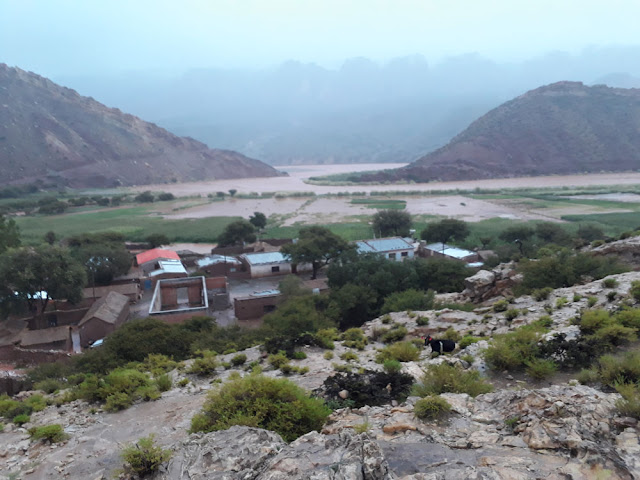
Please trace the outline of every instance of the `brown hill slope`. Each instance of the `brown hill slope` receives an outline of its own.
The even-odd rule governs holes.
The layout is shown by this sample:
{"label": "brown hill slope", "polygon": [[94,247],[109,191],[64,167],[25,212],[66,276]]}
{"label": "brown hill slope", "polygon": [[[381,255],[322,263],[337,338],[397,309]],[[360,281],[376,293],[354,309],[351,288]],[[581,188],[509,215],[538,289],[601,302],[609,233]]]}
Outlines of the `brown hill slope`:
{"label": "brown hill slope", "polygon": [[280,175],[275,169],[261,162],[232,151],[209,149],[206,145],[189,138],[178,137],[155,125],[103,105],[91,98],[83,97],[73,90],[63,87],[35,74],[0,64],[0,168],[3,172],[0,184],[29,182],[39,179],[74,187],[102,187],[227,178],[258,177],[270,177]]}
{"label": "brown hill slope", "polygon": [[588,87],[579,82],[559,82],[530,91],[496,108],[474,122],[445,146],[421,158],[404,168],[365,176],[361,180],[412,180],[421,182],[437,180],[446,181],[506,177],[591,173],[605,171],[630,171],[640,169],[640,89],[622,89],[599,86]]}

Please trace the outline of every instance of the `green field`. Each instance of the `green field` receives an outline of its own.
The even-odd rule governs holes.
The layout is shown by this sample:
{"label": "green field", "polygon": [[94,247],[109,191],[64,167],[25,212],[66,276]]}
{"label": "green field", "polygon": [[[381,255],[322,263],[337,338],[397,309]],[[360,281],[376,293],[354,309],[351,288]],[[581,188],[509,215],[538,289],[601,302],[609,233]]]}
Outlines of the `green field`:
{"label": "green field", "polygon": [[386,199],[380,198],[358,198],[356,199],[352,199],[349,203],[356,205],[364,205],[368,208],[382,210],[401,210],[406,208],[406,200],[398,200],[387,198]]}

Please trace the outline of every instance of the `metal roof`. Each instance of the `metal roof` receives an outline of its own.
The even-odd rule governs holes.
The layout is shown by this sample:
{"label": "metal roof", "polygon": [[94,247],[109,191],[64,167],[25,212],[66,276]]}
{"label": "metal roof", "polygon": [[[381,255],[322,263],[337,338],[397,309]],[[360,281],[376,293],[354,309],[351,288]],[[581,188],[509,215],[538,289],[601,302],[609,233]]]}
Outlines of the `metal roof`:
{"label": "metal roof", "polygon": [[259,265],[277,263],[288,263],[290,262],[289,258],[280,252],[265,252],[261,253],[249,253],[242,255],[247,261],[250,265]]}
{"label": "metal roof", "polygon": [[224,263],[239,264],[240,262],[234,257],[219,255],[212,255],[210,256],[196,260],[196,264],[200,267],[204,267],[220,263]]}
{"label": "metal roof", "polygon": [[460,248],[450,246],[446,244],[439,243],[432,243],[434,244],[425,245],[427,249],[438,252],[450,257],[455,258],[461,259],[471,255],[475,255],[475,252]]}
{"label": "metal roof", "polygon": [[376,253],[413,249],[413,244],[412,244],[403,238],[399,237],[393,237],[389,238],[375,239],[357,242],[357,249],[359,253],[378,252]]}
{"label": "metal roof", "polygon": [[156,276],[165,273],[181,273],[188,274],[183,264],[178,260],[161,260],[158,262],[160,269],[151,272],[148,276]]}

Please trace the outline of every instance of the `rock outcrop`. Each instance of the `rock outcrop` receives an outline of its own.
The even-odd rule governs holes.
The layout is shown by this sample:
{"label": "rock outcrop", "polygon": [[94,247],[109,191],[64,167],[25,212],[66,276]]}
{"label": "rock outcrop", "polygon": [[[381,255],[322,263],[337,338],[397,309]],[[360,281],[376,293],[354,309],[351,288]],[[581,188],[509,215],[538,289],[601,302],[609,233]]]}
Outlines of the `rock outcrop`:
{"label": "rock outcrop", "polygon": [[590,248],[589,251],[592,255],[614,257],[627,264],[636,270],[640,269],[640,236],[636,236],[616,241],[610,243],[606,243],[600,246],[594,248]]}
{"label": "rock outcrop", "polygon": [[465,279],[465,289],[461,295],[474,303],[480,303],[493,298],[510,295],[513,287],[522,281],[522,276],[518,274],[513,263],[501,264],[491,270],[481,270],[472,276]]}

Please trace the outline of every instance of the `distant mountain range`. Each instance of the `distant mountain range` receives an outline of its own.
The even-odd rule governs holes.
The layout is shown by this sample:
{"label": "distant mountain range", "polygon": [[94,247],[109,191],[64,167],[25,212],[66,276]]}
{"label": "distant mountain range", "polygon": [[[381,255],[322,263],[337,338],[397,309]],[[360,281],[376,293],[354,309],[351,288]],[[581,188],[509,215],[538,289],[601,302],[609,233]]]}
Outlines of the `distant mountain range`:
{"label": "distant mountain range", "polygon": [[640,89],[611,88],[603,85],[590,87],[578,82],[559,82],[532,90],[492,110],[477,120],[443,147],[402,168],[361,176],[362,181],[382,181],[413,180],[421,182],[562,174],[633,171],[640,169]]}
{"label": "distant mountain range", "polygon": [[410,162],[443,146],[478,118],[499,105],[531,89],[563,80],[580,81],[588,85],[604,83],[608,86],[626,88],[640,85],[640,46],[591,47],[578,53],[552,52],[533,58],[510,62],[497,61],[472,53],[432,61],[419,54],[378,62],[365,58],[352,58],[335,67],[292,61],[271,68],[255,69],[200,68],[181,72],[144,71],[58,76],[53,79],[102,102],[154,122],[179,135],[187,135],[212,146],[231,149],[274,165],[313,163]]}
{"label": "distant mountain range", "polygon": [[75,91],[58,85],[47,79],[35,74],[0,64],[0,168],[2,172],[0,184],[25,183],[40,180],[53,184],[74,187],[105,187],[245,177],[273,177],[281,174],[262,162],[232,151],[212,149],[193,139],[179,137],[162,128],[116,109],[109,108],[91,98],[81,96]]}

